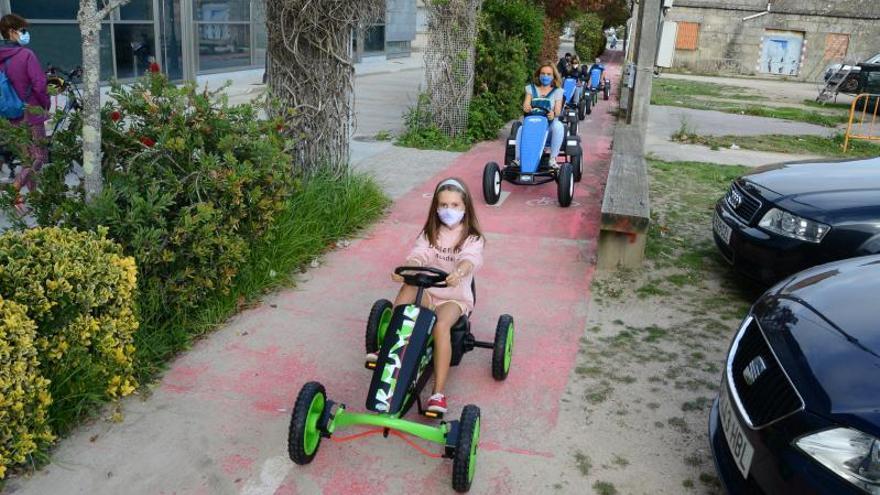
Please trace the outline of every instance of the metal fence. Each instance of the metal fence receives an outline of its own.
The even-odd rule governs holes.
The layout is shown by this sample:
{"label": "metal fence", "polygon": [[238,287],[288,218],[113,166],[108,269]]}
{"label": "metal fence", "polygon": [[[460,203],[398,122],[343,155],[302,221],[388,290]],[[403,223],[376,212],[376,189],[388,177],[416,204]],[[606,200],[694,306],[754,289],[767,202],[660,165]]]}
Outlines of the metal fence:
{"label": "metal fence", "polygon": [[878,109],[880,109],[880,94],[873,94],[863,93],[856,97],[851,105],[848,125],[845,136],[844,149],[845,153],[848,149],[850,139],[856,139],[874,141],[880,141],[880,122],[878,122]]}

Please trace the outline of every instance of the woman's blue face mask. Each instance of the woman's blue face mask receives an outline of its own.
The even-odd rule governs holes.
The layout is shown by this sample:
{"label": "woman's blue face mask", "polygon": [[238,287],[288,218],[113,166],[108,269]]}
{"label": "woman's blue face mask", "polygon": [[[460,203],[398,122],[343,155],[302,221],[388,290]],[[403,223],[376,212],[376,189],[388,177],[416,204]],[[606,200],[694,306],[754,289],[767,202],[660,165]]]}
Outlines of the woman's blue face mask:
{"label": "woman's blue face mask", "polygon": [[30,40],[30,35],[29,31],[25,30],[21,30],[19,34],[19,39],[18,41],[19,45],[24,46],[29,44]]}
{"label": "woman's blue face mask", "polygon": [[553,79],[553,77],[549,75],[542,74],[539,76],[539,80],[543,86],[548,86],[552,83]]}

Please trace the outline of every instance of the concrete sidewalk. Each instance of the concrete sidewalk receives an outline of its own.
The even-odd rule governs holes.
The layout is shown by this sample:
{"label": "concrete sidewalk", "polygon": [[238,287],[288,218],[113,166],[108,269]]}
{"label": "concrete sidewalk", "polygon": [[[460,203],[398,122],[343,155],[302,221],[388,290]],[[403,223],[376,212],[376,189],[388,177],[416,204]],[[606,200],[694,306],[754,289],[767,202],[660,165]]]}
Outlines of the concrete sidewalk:
{"label": "concrete sidewalk", "polygon": [[[403,259],[422,225],[430,195],[439,179],[452,175],[463,178],[476,196],[477,213],[487,238],[485,264],[477,276],[478,305],[472,319],[477,338],[490,339],[499,313],[510,313],[516,318],[516,344],[510,376],[505,382],[493,381],[490,371],[491,353],[476,349],[450,375],[450,418],[457,418],[464,404],[475,403],[482,408],[481,450],[472,493],[585,493],[584,479],[572,459],[586,432],[583,421],[563,421],[560,413],[585,325],[603,189],[608,170],[613,117],[607,111],[612,103],[603,101],[582,128],[585,156],[583,181],[576,186],[573,206],[562,210],[555,205],[555,183],[534,187],[504,185],[505,197],[499,206],[485,206],[480,194],[483,163],[503,158],[503,141],[482,143],[398,199],[387,217],[348,247],[326,254],[322,266],[305,274],[296,288],[269,295],[261,304],[232,318],[228,325],[196,343],[191,350],[177,359],[149,397],[124,401],[126,420],[118,424],[99,421],[82,427],[60,442],[51,464],[29,479],[12,480],[7,489],[18,494],[294,494],[451,493],[451,462],[419,455],[399,439],[375,435],[349,442],[324,440],[313,464],[297,467],[286,457],[287,429],[294,398],[305,381],[318,380],[326,385],[329,398],[361,411],[370,376],[363,366],[363,332],[367,312],[374,299],[392,296],[397,287],[389,279],[390,270]],[[388,169],[390,181],[407,171]],[[354,429],[337,435],[354,434],[364,430]]]}

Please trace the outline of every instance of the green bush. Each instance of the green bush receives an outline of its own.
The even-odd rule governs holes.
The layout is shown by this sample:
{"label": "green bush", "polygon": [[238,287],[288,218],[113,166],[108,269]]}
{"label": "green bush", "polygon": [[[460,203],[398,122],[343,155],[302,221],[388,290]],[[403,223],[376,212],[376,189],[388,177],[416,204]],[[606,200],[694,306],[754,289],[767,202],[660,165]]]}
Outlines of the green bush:
{"label": "green bush", "polygon": [[106,228],[93,233],[52,227],[31,229],[22,232],[10,231],[0,236],[0,293],[4,299],[26,307],[27,317],[36,324],[37,330],[33,343],[37,353],[40,374],[49,381],[48,389],[52,399],[49,408],[49,420],[54,432],[64,434],[75,421],[105,400],[125,396],[134,391],[137,384],[133,377],[134,335],[138,325],[134,310],[134,299],[137,280],[134,259],[123,254],[120,246],[106,238]]}
{"label": "green bush", "polygon": [[260,237],[280,214],[296,183],[285,143],[278,130],[281,121],[260,119],[257,108],[251,105],[229,106],[213,93],[199,90],[191,83],[178,88],[158,74],[127,87],[115,86],[111,92],[112,100],[102,110],[104,192],[86,205],[82,188],[71,189],[64,184],[64,177],[81,152],[77,136],[78,122],[60,139],[68,141],[41,174],[39,190],[30,199],[41,225],[65,224],[87,230],[106,225],[110,236],[122,244],[126,253],[135,257],[140,268],[140,303],[144,322],[161,321],[189,311],[229,288],[240,266],[247,259],[252,241]]}
{"label": "green bush", "polygon": [[52,400],[48,390],[48,381],[40,374],[38,354],[36,346],[36,325],[27,317],[26,307],[0,297],[0,481],[4,478],[8,466],[23,464],[36,452],[54,439],[47,422],[47,409]]}
{"label": "green bush", "polygon": [[575,50],[581,59],[583,63],[591,63],[594,58],[599,56],[605,51],[606,41],[603,30],[603,21],[596,13],[587,13],[580,16],[574,21],[575,27]]}
{"label": "green bush", "polygon": [[538,64],[542,46],[544,33],[543,28],[544,11],[539,3],[522,0],[485,0],[482,5],[482,21],[489,31],[497,35],[503,35],[509,39],[517,38],[524,43],[527,53],[525,63],[529,68]]}
{"label": "green bush", "polygon": [[469,108],[468,125],[468,135],[473,140],[495,139],[499,129],[510,120],[519,116],[524,86],[528,81],[531,70],[536,64],[542,46],[544,13],[539,6],[520,0],[489,0],[483,4],[476,44],[474,95]]}

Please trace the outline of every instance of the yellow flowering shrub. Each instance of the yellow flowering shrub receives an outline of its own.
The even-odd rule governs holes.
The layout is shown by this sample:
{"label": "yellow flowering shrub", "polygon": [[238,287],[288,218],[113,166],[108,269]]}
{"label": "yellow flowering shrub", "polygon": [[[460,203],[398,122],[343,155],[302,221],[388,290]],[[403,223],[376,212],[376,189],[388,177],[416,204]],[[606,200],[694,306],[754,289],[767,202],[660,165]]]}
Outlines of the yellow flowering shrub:
{"label": "yellow flowering shrub", "polygon": [[120,246],[106,237],[107,231],[85,232],[54,227],[15,232],[9,231],[0,236],[0,296],[25,306],[27,315],[37,326],[34,342],[41,375],[49,381],[48,389],[52,399],[48,409],[50,425],[55,433],[64,433],[79,419],[108,399],[115,399],[132,393],[137,385],[133,377],[134,333],[138,327],[134,304],[137,272],[133,258],[124,255]]}
{"label": "yellow flowering shrub", "polygon": [[0,479],[4,478],[8,466],[25,463],[28,457],[39,448],[48,444],[54,439],[47,421],[47,409],[51,402],[47,381],[39,372],[38,352],[35,346],[36,326],[27,316],[25,306],[0,298]]}

